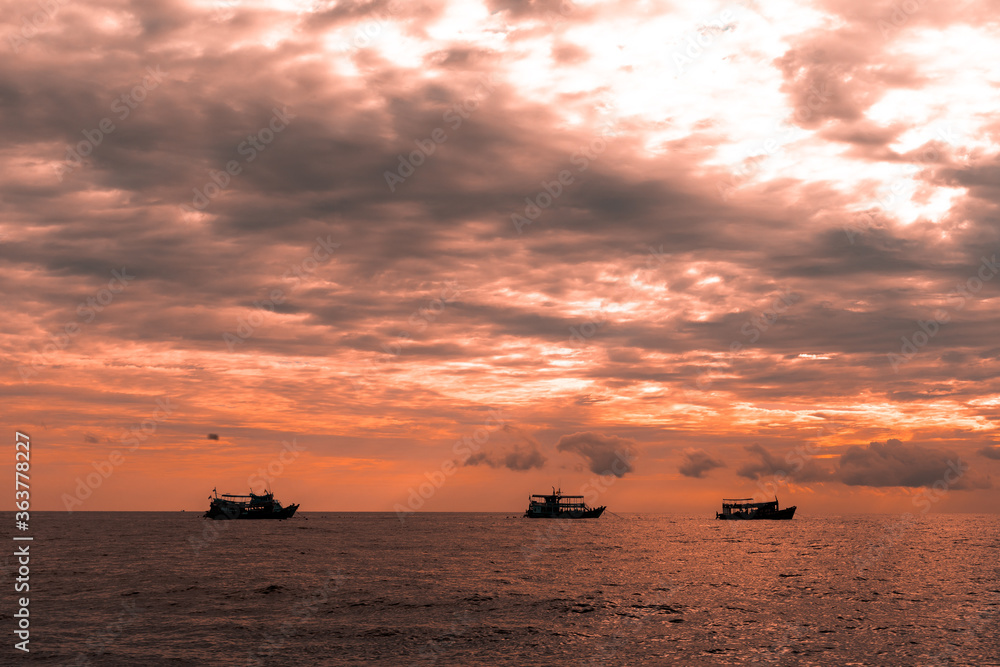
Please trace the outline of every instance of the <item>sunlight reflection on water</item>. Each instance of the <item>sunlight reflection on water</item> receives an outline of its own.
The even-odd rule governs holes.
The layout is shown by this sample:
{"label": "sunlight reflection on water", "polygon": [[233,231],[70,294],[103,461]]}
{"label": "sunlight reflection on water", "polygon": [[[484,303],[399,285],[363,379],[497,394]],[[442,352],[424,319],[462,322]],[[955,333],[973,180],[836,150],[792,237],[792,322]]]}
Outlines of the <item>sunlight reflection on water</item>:
{"label": "sunlight reflection on water", "polygon": [[702,516],[628,515],[581,521],[530,520],[495,514],[416,514],[401,524],[393,514],[304,513],[286,522],[210,522],[190,513],[41,513],[32,561],[32,653],[58,664],[84,664],[246,664],[665,664],[980,664],[998,661],[1000,516],[927,515],[885,544],[893,516],[799,517],[789,522],[720,522]]}

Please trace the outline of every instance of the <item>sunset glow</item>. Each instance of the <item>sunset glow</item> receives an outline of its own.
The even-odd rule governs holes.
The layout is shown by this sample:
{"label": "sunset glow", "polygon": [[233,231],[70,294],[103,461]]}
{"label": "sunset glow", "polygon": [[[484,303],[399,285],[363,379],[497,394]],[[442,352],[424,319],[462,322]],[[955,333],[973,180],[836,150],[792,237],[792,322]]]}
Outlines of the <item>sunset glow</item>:
{"label": "sunset glow", "polygon": [[988,3],[957,11],[929,2],[893,18],[896,4],[880,1],[684,3],[485,0],[419,3],[240,0],[109,2],[64,4],[26,30],[39,6],[4,2],[7,54],[0,68],[4,126],[0,279],[11,304],[0,341],[3,423],[31,436],[36,510],[199,509],[213,487],[237,494],[266,483],[305,510],[394,511],[428,483],[419,511],[523,511],[525,496],[557,486],[572,494],[603,471],[603,457],[629,453],[630,471],[606,477],[601,504],[622,512],[714,512],[721,498],[776,494],[807,514],[914,511],[913,499],[959,460],[966,466],[932,511],[995,512],[1000,458],[998,155],[1000,151],[1000,31]]}

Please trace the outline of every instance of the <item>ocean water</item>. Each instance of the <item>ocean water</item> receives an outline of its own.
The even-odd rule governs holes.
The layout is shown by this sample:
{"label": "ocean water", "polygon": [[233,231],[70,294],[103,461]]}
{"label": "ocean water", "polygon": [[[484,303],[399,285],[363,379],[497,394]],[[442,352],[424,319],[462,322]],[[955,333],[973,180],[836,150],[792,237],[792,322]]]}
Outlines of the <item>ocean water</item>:
{"label": "ocean water", "polygon": [[[750,665],[999,665],[1000,653],[1000,515],[928,515],[907,521],[897,516],[799,517],[789,522],[720,522],[709,516],[609,515],[596,520],[531,520],[503,514],[415,514],[402,523],[393,513],[300,513],[290,521],[231,522],[203,520],[197,513],[33,513],[30,663],[68,665]],[[12,628],[12,601],[3,606],[4,624]],[[10,555],[3,563],[8,577],[15,577]]]}

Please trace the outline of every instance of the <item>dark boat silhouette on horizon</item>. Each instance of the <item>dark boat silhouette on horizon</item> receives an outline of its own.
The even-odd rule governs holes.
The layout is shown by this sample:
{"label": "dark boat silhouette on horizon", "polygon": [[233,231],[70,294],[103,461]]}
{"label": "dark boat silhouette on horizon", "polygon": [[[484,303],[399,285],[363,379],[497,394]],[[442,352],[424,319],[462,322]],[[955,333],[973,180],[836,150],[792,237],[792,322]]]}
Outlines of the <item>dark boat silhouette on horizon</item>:
{"label": "dark boat silhouette on horizon", "polygon": [[252,492],[247,496],[227,494],[219,494],[213,488],[214,497],[210,496],[210,507],[202,517],[220,520],[242,520],[273,519],[282,520],[291,518],[299,507],[298,503],[283,507],[279,501],[275,500],[271,491],[265,490],[265,494],[257,495]]}
{"label": "dark boat silhouette on horizon", "polygon": [[529,497],[529,506],[524,515],[527,518],[567,518],[571,519],[598,518],[605,511],[606,505],[595,508],[588,507],[582,500],[585,496],[579,495],[564,495],[553,487],[553,494],[541,495],[533,495]]}
{"label": "dark boat silhouette on horizon", "polygon": [[722,520],[791,520],[797,507],[793,506],[783,509],[779,509],[778,501],[775,495],[775,500],[766,502],[753,502],[753,498],[733,499],[723,499],[722,512],[716,514],[716,518]]}

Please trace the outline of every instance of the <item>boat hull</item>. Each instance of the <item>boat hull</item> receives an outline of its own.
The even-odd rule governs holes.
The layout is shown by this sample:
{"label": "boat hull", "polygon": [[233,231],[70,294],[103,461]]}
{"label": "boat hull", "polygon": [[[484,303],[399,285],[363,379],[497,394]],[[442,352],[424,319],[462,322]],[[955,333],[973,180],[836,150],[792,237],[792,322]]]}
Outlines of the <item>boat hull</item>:
{"label": "boat hull", "polygon": [[759,513],[739,513],[725,514],[717,513],[717,519],[722,520],[739,520],[743,521],[752,520],[791,520],[796,510],[796,506],[786,508],[773,512]]}
{"label": "boat hull", "polygon": [[600,507],[586,510],[573,510],[554,512],[540,512],[534,513],[529,510],[524,513],[524,518],[546,518],[569,519],[599,518],[606,509],[605,505]]}
{"label": "boat hull", "polygon": [[293,504],[278,510],[262,507],[250,507],[246,508],[236,507],[225,507],[213,504],[203,517],[218,520],[263,520],[267,519],[282,520],[292,518],[299,506],[298,504]]}

